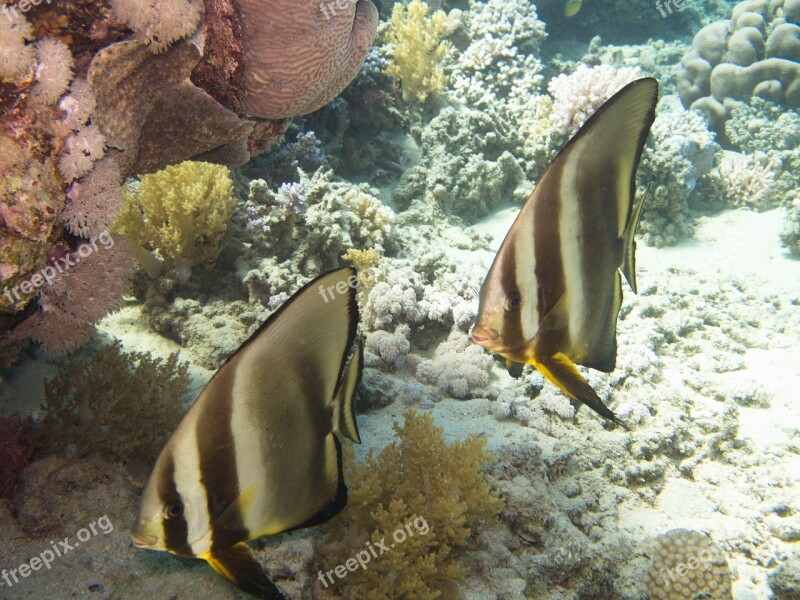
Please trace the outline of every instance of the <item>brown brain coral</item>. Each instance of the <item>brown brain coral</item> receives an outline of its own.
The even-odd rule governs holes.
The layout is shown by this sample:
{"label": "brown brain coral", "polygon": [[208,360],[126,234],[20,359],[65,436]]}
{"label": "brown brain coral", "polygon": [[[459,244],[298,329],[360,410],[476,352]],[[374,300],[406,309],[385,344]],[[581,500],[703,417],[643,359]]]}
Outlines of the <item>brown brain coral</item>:
{"label": "brown brain coral", "polygon": [[726,558],[720,549],[705,535],[699,532],[683,529],[674,529],[651,540],[647,552],[651,558],[651,563],[646,575],[646,589],[650,600],[693,600],[698,599],[731,600],[733,596],[729,569]]}

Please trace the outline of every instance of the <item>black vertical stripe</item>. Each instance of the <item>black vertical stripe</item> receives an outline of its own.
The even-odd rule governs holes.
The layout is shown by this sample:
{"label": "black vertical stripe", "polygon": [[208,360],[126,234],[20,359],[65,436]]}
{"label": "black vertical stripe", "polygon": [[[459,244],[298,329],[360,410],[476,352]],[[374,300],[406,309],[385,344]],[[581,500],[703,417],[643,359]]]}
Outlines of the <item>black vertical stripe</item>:
{"label": "black vertical stripe", "polygon": [[[160,475],[157,488],[159,497],[165,509],[165,515],[162,523],[166,548],[177,554],[190,557],[195,556],[188,541],[188,526],[183,510],[184,506],[182,497],[178,491],[175,479],[175,464],[171,452],[167,452],[163,456],[164,463],[163,468],[159,470]],[[180,513],[174,517],[168,517],[169,507],[180,507]]]}
{"label": "black vertical stripe", "polygon": [[[502,262],[500,266],[500,285],[506,298],[515,294],[526,295],[527,291],[519,289],[516,277],[517,252],[515,238],[502,256]],[[503,315],[501,337],[505,345],[513,348],[524,345],[528,340],[524,339],[522,324],[522,314],[520,310],[510,312],[506,311]],[[518,230],[515,235],[521,235]]]}
{"label": "black vertical stripe", "polygon": [[[233,393],[233,386],[238,360],[231,360],[218,373],[205,392],[211,395],[198,416],[196,432],[201,482],[205,489],[207,497],[207,509],[211,521],[212,537],[211,550],[226,548],[249,538],[249,532],[244,524],[242,515],[235,509],[228,510],[240,495],[240,490],[237,471],[234,433],[232,429]],[[224,522],[219,519],[220,515],[226,511]]]}
{"label": "black vertical stripe", "polygon": [[562,243],[559,229],[563,199],[561,195],[561,184],[563,176],[564,161],[555,161],[548,170],[538,185],[533,219],[535,268],[537,287],[537,307],[541,321],[555,305],[564,293],[566,289],[564,277]]}

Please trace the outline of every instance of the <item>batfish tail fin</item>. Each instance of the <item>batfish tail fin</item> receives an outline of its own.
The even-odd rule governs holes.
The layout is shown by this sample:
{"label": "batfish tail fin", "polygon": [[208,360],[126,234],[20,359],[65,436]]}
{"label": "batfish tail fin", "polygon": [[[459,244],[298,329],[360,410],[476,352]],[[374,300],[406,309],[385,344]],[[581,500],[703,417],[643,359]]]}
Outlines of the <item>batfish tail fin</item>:
{"label": "batfish tail fin", "polygon": [[287,600],[283,594],[267,576],[261,564],[257,561],[250,548],[243,541],[233,546],[220,550],[214,550],[206,555],[202,556],[216,572],[241,590],[262,600]]}
{"label": "batfish tail fin", "polygon": [[619,425],[625,429],[630,430],[602,401],[594,390],[583,377],[569,358],[561,352],[552,356],[531,358],[530,362],[550,381],[569,396],[581,402],[603,417]]}
{"label": "batfish tail fin", "polygon": [[356,421],[355,404],[355,395],[361,379],[363,368],[363,340],[359,339],[355,350],[334,394],[332,403],[333,407],[333,430],[339,432],[352,441],[360,445],[361,441]]}

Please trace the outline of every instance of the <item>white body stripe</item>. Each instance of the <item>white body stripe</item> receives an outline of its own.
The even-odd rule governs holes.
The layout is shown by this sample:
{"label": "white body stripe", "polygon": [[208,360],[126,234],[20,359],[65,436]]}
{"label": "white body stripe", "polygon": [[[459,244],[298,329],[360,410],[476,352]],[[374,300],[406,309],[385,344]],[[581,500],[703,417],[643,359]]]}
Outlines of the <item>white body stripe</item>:
{"label": "white body stripe", "polygon": [[520,314],[523,339],[530,340],[536,335],[542,315],[539,314],[537,292],[538,282],[535,274],[536,262],[534,247],[534,226],[533,219],[535,214],[534,210],[530,210],[526,218],[517,230],[514,242],[515,268],[515,280],[524,302]]}
{"label": "white body stripe", "polygon": [[177,437],[173,452],[173,457],[175,466],[174,473],[176,488],[184,503],[184,515],[188,526],[187,539],[195,555],[201,555],[209,550],[211,542],[211,531],[206,490],[204,484],[202,486],[195,423],[187,423],[188,427],[184,428],[184,435]]}
{"label": "white body stripe", "polygon": [[[559,189],[560,199],[559,230],[565,291],[568,296],[569,334],[571,347],[575,340],[586,339],[587,318],[590,312],[587,308],[585,281],[586,274],[583,262],[583,217],[576,184],[580,179],[576,173],[582,157],[583,144],[578,144],[568,156],[564,164]],[[560,299],[554,298],[549,301],[554,304]]]}

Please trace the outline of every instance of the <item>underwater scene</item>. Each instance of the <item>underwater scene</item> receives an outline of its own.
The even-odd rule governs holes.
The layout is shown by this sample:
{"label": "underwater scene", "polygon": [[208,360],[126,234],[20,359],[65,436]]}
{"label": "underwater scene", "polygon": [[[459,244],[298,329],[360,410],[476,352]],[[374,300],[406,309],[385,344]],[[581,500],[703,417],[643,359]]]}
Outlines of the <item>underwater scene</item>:
{"label": "underwater scene", "polygon": [[0,0],[0,600],[334,600],[603,600],[800,600],[800,0]]}

